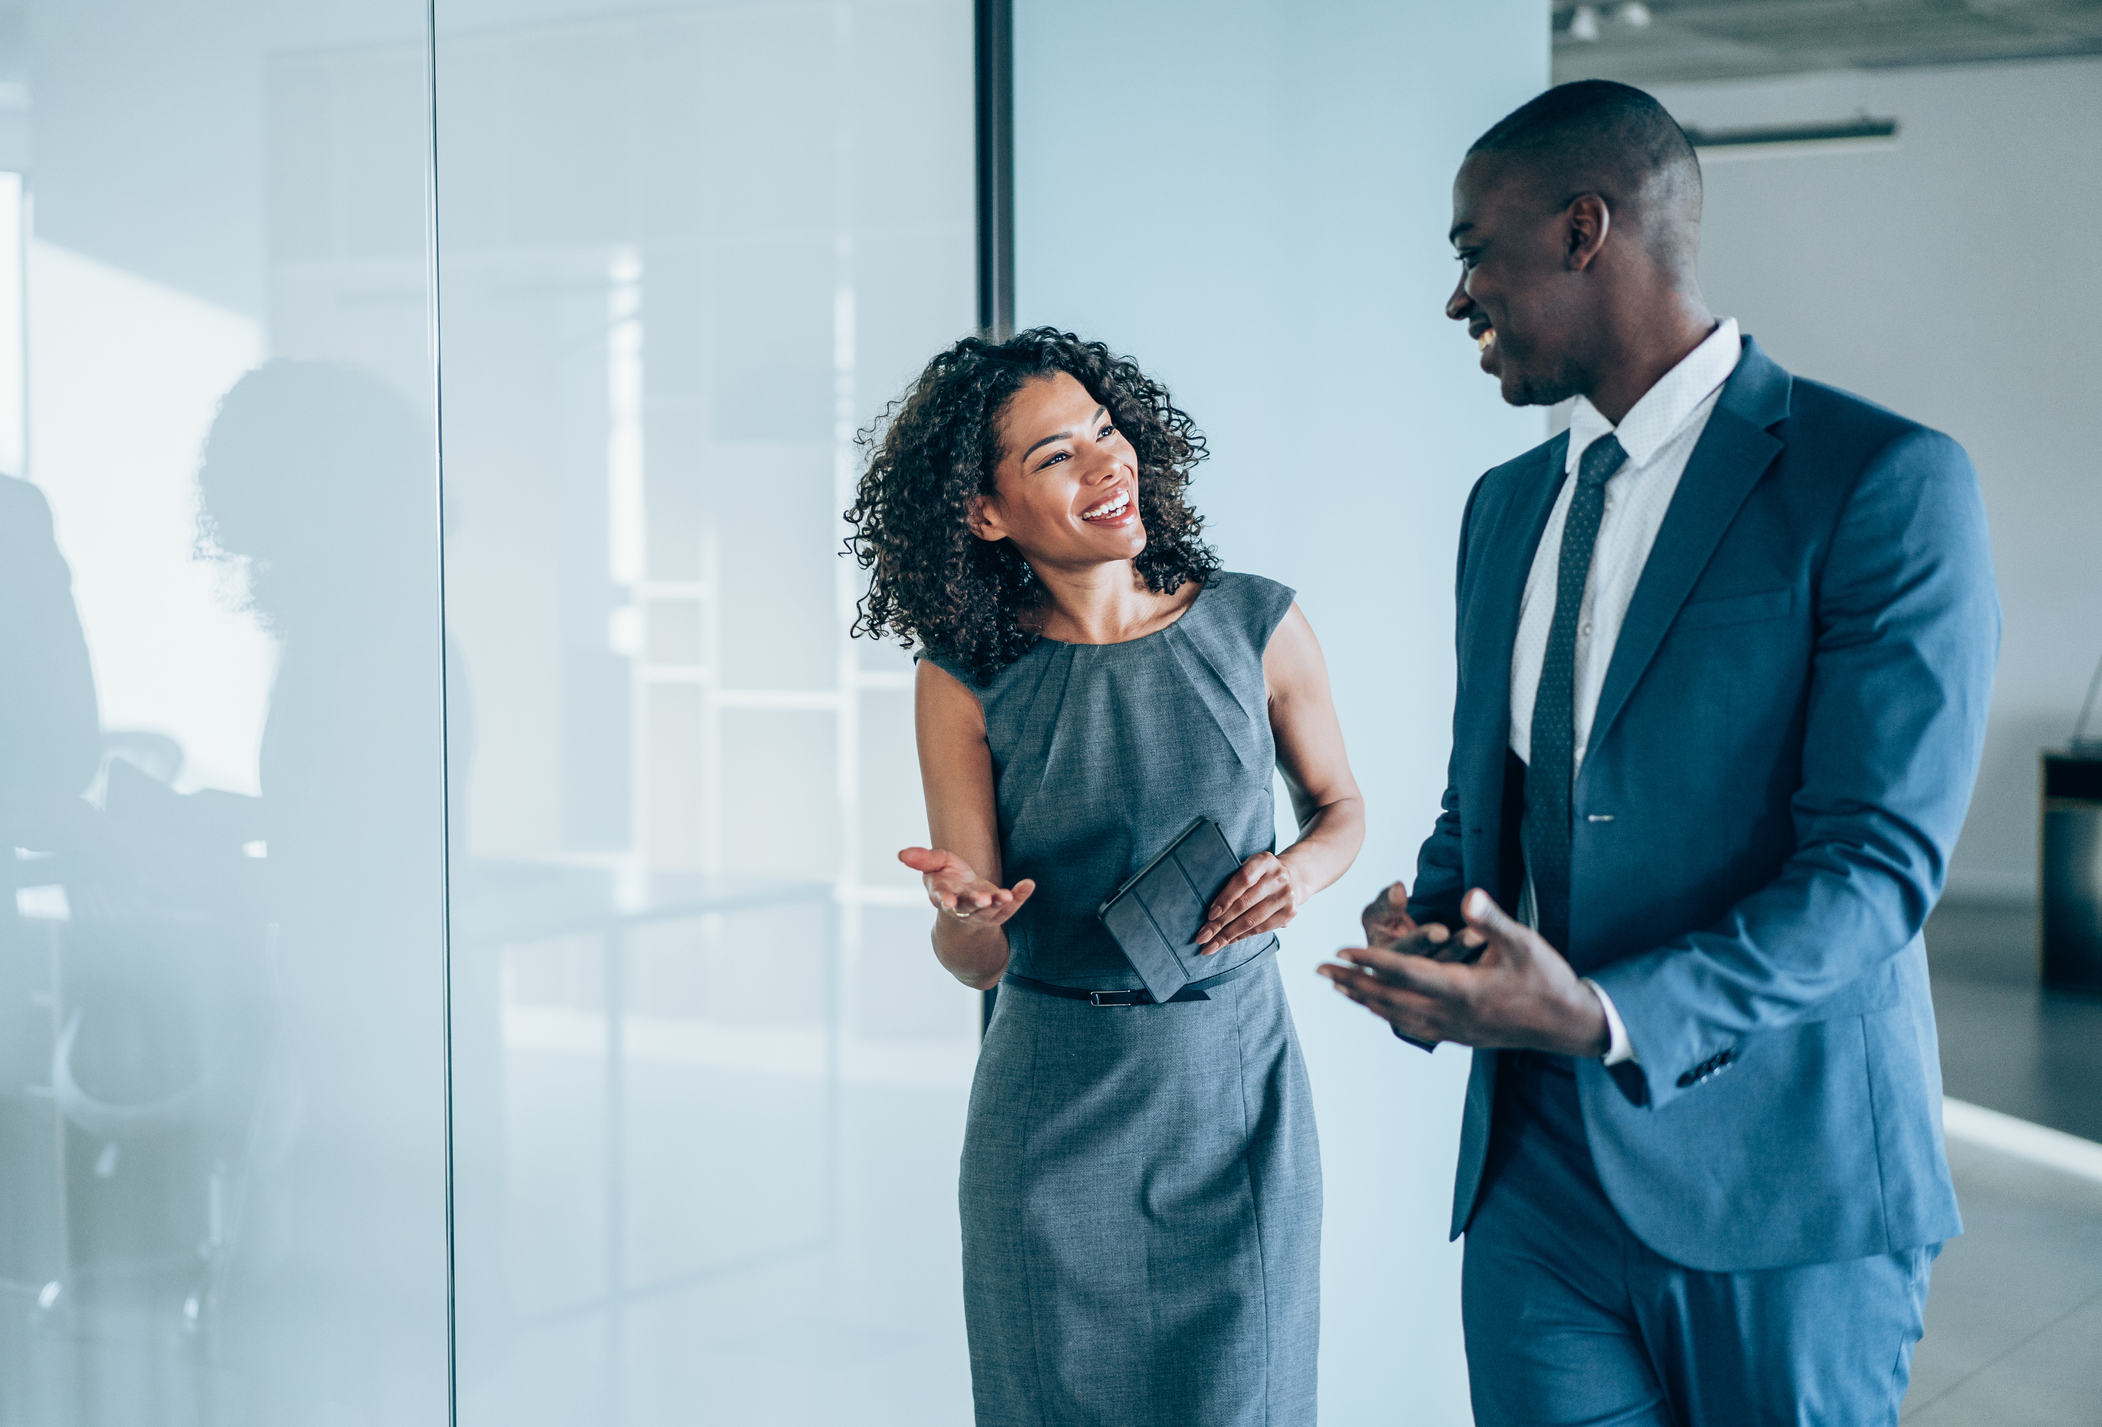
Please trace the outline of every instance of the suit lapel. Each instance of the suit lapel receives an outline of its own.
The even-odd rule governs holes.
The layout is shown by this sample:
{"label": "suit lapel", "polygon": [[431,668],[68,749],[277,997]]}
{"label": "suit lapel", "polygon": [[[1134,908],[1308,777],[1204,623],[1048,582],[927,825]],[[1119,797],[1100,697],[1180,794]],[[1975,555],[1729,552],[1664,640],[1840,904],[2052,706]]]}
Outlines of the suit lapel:
{"label": "suit lapel", "polygon": [[1468,817],[1469,826],[1495,823],[1501,802],[1505,751],[1509,743],[1510,672],[1524,589],[1543,532],[1563,481],[1567,441],[1566,433],[1540,447],[1535,464],[1515,481],[1519,488],[1496,514],[1489,528],[1473,541],[1463,612],[1464,652],[1460,667],[1463,702],[1471,711],[1458,725],[1473,735],[1464,753],[1476,775],[1462,784],[1482,799]]}
{"label": "suit lapel", "polygon": [[1766,429],[1788,415],[1791,378],[1747,338],[1739,364],[1728,380],[1684,472],[1638,582],[1614,648],[1587,741],[1589,750],[1598,749],[1743,503],[1785,443]]}

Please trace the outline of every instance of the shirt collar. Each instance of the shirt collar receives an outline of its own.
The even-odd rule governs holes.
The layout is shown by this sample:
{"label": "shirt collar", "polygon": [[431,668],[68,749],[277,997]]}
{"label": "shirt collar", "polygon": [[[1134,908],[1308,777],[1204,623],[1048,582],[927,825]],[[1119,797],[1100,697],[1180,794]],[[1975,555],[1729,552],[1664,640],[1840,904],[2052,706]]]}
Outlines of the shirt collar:
{"label": "shirt collar", "polygon": [[1566,470],[1576,472],[1583,451],[1597,438],[1616,433],[1628,457],[1627,468],[1637,468],[1647,463],[1667,441],[1678,434],[1732,374],[1742,352],[1739,331],[1735,318],[1724,318],[1707,338],[1661,378],[1630,408],[1617,429],[1584,396],[1577,397],[1572,408]]}

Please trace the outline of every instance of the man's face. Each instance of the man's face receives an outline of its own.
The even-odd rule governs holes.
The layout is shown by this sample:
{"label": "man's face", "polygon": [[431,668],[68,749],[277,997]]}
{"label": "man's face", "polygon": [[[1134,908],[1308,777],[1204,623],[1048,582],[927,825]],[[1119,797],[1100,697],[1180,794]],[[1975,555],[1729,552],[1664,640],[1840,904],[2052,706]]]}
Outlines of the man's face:
{"label": "man's face", "polygon": [[1576,303],[1582,291],[1568,265],[1568,226],[1565,213],[1554,211],[1520,167],[1499,155],[1474,154],[1464,162],[1454,183],[1451,239],[1461,264],[1460,279],[1446,306],[1447,317],[1463,322],[1479,346],[1481,369],[1499,378],[1504,399],[1512,405],[1548,405],[1567,399],[1584,387],[1577,352],[1585,323]]}

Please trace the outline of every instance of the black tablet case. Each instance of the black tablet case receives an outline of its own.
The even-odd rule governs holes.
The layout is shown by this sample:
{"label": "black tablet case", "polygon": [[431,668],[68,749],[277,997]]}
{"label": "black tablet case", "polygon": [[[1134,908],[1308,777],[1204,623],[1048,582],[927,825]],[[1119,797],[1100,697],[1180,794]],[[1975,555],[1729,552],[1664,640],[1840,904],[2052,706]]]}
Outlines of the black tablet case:
{"label": "black tablet case", "polygon": [[1210,904],[1241,863],[1217,823],[1201,816],[1149,863],[1130,878],[1098,909],[1098,915],[1157,1002],[1166,1002],[1190,982],[1210,974],[1194,943]]}

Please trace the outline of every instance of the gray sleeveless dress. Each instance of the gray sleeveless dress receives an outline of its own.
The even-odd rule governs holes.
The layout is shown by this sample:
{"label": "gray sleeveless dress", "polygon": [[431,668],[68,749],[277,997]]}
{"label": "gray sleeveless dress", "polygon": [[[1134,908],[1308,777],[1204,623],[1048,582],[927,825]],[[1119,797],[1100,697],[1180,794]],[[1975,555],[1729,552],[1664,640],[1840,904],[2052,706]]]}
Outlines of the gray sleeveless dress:
{"label": "gray sleeveless dress", "polygon": [[[1003,985],[976,1069],[959,1183],[967,1318],[978,1427],[1298,1427],[1315,1421],[1321,1178],[1307,1077],[1275,962],[1276,936],[1264,933],[1217,952],[1213,975],[1260,957],[1263,964],[1192,1002],[1105,1008]],[[1293,592],[1259,577],[1217,573],[1174,625],[1128,643],[1094,647],[1043,640],[983,687],[943,660],[982,700],[995,767],[1004,880],[1037,879],[1038,890],[1009,925],[1010,971],[1041,981],[1104,991],[1142,984],[1094,914],[1103,899],[1201,814],[1217,820],[1241,858],[1273,847],[1273,746],[1261,660]]]}

